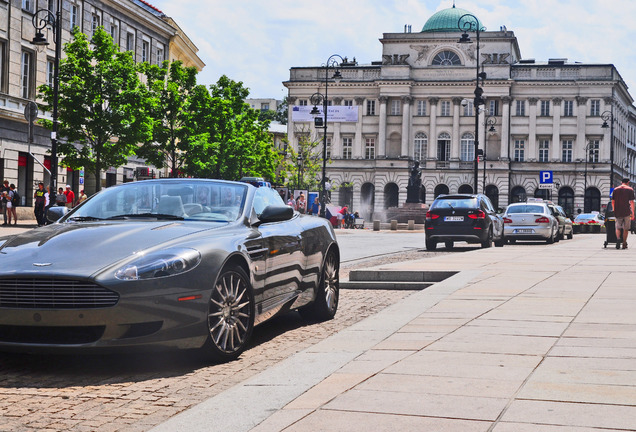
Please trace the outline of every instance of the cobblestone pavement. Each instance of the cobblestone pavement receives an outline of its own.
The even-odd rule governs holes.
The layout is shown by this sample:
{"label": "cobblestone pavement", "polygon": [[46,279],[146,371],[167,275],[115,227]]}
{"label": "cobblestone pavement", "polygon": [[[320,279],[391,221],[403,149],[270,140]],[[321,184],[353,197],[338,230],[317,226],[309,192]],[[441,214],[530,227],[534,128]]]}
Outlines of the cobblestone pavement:
{"label": "cobblestone pavement", "polygon": [[[128,432],[144,431],[266,369],[272,365],[373,314],[407,296],[410,292],[392,291],[345,290],[341,294],[340,307],[335,319],[324,323],[306,324],[296,312],[282,316],[255,329],[253,345],[236,361],[218,365],[205,364],[195,356],[181,352],[139,355],[85,356],[35,356],[11,354],[0,354],[0,431],[25,432],[71,431]],[[435,255],[419,250],[343,265],[341,277],[345,278],[351,268],[358,266],[362,267]]]}

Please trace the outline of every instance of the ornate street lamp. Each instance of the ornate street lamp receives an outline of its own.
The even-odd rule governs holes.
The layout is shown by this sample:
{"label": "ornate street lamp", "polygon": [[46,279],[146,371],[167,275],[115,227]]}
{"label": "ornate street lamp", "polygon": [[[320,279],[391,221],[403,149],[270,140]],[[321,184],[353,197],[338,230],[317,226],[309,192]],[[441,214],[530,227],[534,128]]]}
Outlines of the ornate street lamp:
{"label": "ornate street lamp", "polygon": [[475,138],[474,143],[475,147],[474,156],[474,193],[477,193],[478,181],[478,154],[479,142],[478,138],[479,128],[479,106],[485,103],[484,99],[482,98],[483,90],[480,86],[480,78],[485,81],[486,77],[486,72],[479,72],[480,33],[486,30],[485,27],[480,27],[480,23],[477,17],[471,14],[463,14],[458,21],[458,28],[463,31],[461,38],[457,43],[472,43],[467,31],[476,32],[476,87],[474,92],[475,128]]}
{"label": "ornate street lamp", "polygon": [[[328,98],[327,100],[329,78],[328,74],[330,68],[335,69],[332,79],[337,83],[343,78],[338,68],[342,62],[347,61],[337,53],[330,56],[324,66],[325,70],[325,77],[324,81],[325,87],[324,95],[320,93],[314,93],[310,99],[312,104],[314,105],[310,113],[314,118],[315,128],[323,128],[322,172],[319,195],[320,193],[320,217],[326,217],[326,192],[325,188],[326,178],[327,132],[327,126],[328,118],[327,114],[328,108]],[[316,106],[322,104],[322,119],[320,116],[320,112]],[[336,60],[339,59],[340,63]]]}
{"label": "ornate street lamp", "polygon": [[[486,158],[487,156],[485,151],[487,139],[484,145],[484,150],[482,155],[483,159],[483,176],[482,189],[482,193],[486,194]],[[489,115],[486,119],[484,126],[490,126],[487,130],[491,134],[496,132],[495,125],[497,121],[495,116]]]}
{"label": "ornate street lamp", "polygon": [[[612,192],[614,181],[614,123],[615,119],[614,119],[612,111],[608,111],[602,112],[601,117],[603,121],[601,128],[605,129],[610,128],[610,195]],[[611,122],[611,126],[607,124],[609,120]]]}
{"label": "ornate street lamp", "polygon": [[49,25],[55,33],[53,39],[55,46],[53,89],[52,121],[53,125],[51,135],[51,152],[50,183],[51,193],[55,193],[57,189],[57,145],[59,82],[59,64],[61,53],[61,1],[57,0],[55,14],[47,9],[40,9],[36,11],[32,19],[32,23],[36,30],[36,33],[31,43],[39,47],[44,47],[49,44],[42,31]]}

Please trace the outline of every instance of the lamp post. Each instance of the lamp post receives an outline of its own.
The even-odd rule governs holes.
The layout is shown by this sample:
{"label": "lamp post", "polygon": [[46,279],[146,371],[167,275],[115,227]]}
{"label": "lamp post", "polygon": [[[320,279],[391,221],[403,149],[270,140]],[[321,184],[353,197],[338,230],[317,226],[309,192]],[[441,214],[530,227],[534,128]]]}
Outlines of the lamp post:
{"label": "lamp post", "polygon": [[[315,128],[323,128],[322,170],[320,189],[319,193],[320,197],[320,217],[326,217],[326,204],[325,200],[326,194],[325,188],[326,176],[327,132],[327,124],[328,118],[327,114],[328,106],[328,87],[329,77],[328,75],[330,67],[335,69],[332,78],[336,83],[340,81],[342,77],[338,68],[340,64],[337,60],[338,58],[342,64],[346,60],[337,54],[333,54],[328,59],[324,66],[325,70],[325,77],[324,82],[325,86],[324,95],[318,92],[313,94],[310,99],[313,106],[310,114],[314,116]],[[320,113],[317,106],[322,103],[323,117],[319,117]]]}
{"label": "lamp post", "polygon": [[595,144],[595,143],[589,141],[585,147],[585,160],[584,183],[584,213],[588,213],[590,210],[588,203],[587,184],[588,162],[590,161],[590,151]]}
{"label": "lamp post", "polygon": [[297,177],[297,189],[301,190],[301,181],[302,173],[301,175],[302,170],[303,156],[299,154],[297,157],[298,179]]}
{"label": "lamp post", "polygon": [[[495,133],[496,131],[495,127],[494,127],[497,122],[496,118],[491,115],[486,118],[484,125],[490,127],[486,130],[490,133]],[[483,178],[482,191],[485,195],[486,191],[486,150],[486,142],[484,142],[483,163]]]}
{"label": "lamp post", "polygon": [[[613,112],[608,110],[602,113],[601,117],[603,121],[601,128],[605,129],[610,128],[610,194],[612,193],[614,177],[614,121]],[[611,125],[608,125],[607,121],[611,121]]]}
{"label": "lamp post", "polygon": [[479,129],[479,106],[485,103],[482,97],[483,90],[480,86],[480,77],[483,81],[486,77],[486,72],[479,72],[480,33],[485,30],[484,26],[480,28],[480,23],[477,17],[471,14],[463,14],[458,21],[458,27],[463,33],[458,43],[472,43],[467,31],[472,31],[476,32],[476,87],[474,92],[475,128],[475,138],[474,143],[475,147],[474,156],[474,193],[477,193],[478,181],[478,155],[479,141],[478,137]]}
{"label": "lamp post", "polygon": [[38,9],[31,20],[36,30],[36,33],[31,43],[39,47],[44,47],[49,44],[42,31],[49,25],[54,32],[55,55],[54,60],[53,95],[51,145],[51,152],[50,183],[51,193],[55,193],[57,186],[57,141],[58,119],[59,68],[59,64],[61,53],[61,1],[57,0],[55,14],[47,9]]}

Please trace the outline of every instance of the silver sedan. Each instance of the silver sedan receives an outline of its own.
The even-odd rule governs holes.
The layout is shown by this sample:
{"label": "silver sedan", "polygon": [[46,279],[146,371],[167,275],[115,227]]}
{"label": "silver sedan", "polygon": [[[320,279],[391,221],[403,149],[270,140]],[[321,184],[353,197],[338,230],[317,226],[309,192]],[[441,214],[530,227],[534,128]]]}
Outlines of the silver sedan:
{"label": "silver sedan", "polygon": [[511,244],[518,240],[543,240],[550,244],[558,240],[558,233],[559,227],[557,219],[553,216],[551,211],[546,203],[542,202],[526,202],[522,203],[514,203],[508,206],[504,215],[504,233],[505,237]]}

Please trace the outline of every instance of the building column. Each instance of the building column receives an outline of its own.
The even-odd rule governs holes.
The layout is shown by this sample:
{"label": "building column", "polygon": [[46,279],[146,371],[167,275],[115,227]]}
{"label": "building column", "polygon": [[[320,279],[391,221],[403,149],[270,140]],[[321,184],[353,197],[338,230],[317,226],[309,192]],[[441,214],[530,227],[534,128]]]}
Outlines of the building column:
{"label": "building column", "polygon": [[411,105],[413,101],[413,96],[402,96],[402,100],[403,104],[402,109],[402,133],[401,152],[401,156],[407,158],[413,153],[410,150],[410,144],[412,141],[410,134],[411,124]]}
{"label": "building column", "polygon": [[388,96],[380,96],[378,99],[380,103],[379,114],[379,121],[378,144],[378,158],[382,159],[386,157],[386,133],[387,111],[387,106]]}
{"label": "building column", "polygon": [[353,140],[352,147],[352,159],[358,159],[362,158],[364,153],[363,151],[362,130],[362,126],[363,112],[365,99],[361,97],[354,98],[356,104],[358,107],[358,120],[356,124],[356,131],[355,136]]}
{"label": "building column", "polygon": [[433,160],[437,160],[437,134],[436,129],[437,107],[439,100],[436,96],[432,98],[429,98],[430,114],[430,123],[428,145],[428,159]]}
{"label": "building column", "polygon": [[[341,143],[341,122],[333,123],[333,135],[331,141],[331,159],[342,154]],[[341,105],[343,98],[341,97],[333,97],[332,101],[334,105]]]}
{"label": "building column", "polygon": [[500,157],[504,160],[509,159],[510,129],[510,106],[512,102],[512,98],[508,96],[504,96],[502,99],[502,117],[501,136],[501,140]]}
{"label": "building column", "polygon": [[[577,134],[576,145],[574,146],[573,157],[574,160],[579,159],[585,161],[586,157],[585,152],[585,146],[587,145],[585,132],[586,118],[587,104],[588,98],[584,97],[576,97],[577,107]],[[601,153],[605,149],[609,149],[609,133],[603,137],[603,144],[599,150]],[[609,151],[607,151],[607,156],[606,160],[609,160]],[[589,179],[590,171],[588,166],[588,181]],[[603,160],[603,158],[600,154],[598,159]]]}
{"label": "building column", "polygon": [[528,98],[529,106],[529,119],[528,142],[528,147],[527,147],[524,159],[527,161],[533,159],[537,159],[538,152],[536,146],[536,134],[537,112],[537,106],[538,98]]}
{"label": "building column", "polygon": [[552,98],[553,110],[553,127],[552,142],[550,150],[549,149],[550,156],[549,158],[550,162],[558,162],[560,159],[560,128],[561,108],[562,98]]}
{"label": "building column", "polygon": [[453,117],[452,134],[450,156],[450,160],[460,160],[460,138],[459,134],[460,118],[460,109],[462,98],[456,97],[452,99],[453,107]]}

